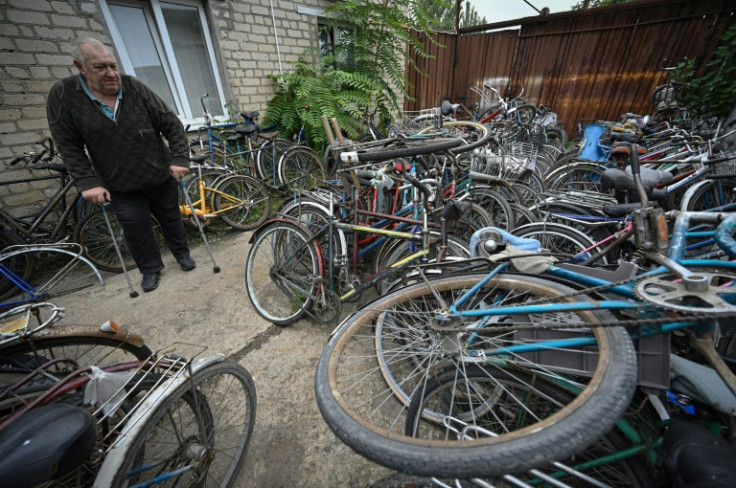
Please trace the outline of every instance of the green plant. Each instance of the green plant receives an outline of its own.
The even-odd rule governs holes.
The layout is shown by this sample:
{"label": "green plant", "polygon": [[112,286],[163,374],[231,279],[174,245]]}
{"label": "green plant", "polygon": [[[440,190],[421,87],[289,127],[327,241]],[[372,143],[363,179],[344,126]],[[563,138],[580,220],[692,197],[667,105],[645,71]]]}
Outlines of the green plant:
{"label": "green plant", "polygon": [[[277,83],[276,96],[268,102],[264,124],[277,124],[282,137],[289,137],[300,129],[303,122],[309,143],[319,150],[326,145],[326,137],[320,117],[336,118],[347,138],[356,139],[365,131],[364,119],[377,116],[382,120],[387,120],[400,111],[401,98],[408,98],[406,71],[406,63],[413,67],[413,55],[428,56],[422,44],[416,36],[416,32],[431,33],[431,22],[426,12],[412,0],[366,0],[335,2],[325,11],[330,31],[339,28],[341,35],[333,45],[307,51],[288,74],[272,76]],[[310,110],[302,110],[306,105]]]}
{"label": "green plant", "polygon": [[[703,66],[698,67],[696,60],[686,60],[678,65],[682,70],[682,80],[689,80],[689,84],[684,94],[684,103],[698,114],[707,114],[718,117],[724,116],[731,112],[736,106],[736,67],[736,23],[725,30],[720,39],[719,45],[713,52],[711,59]],[[698,72],[702,73],[699,77]]]}

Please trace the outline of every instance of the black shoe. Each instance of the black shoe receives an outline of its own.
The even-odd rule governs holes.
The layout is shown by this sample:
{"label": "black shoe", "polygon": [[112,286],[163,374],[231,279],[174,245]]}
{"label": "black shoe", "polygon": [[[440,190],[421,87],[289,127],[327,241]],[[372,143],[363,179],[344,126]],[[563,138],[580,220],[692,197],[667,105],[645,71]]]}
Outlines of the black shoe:
{"label": "black shoe", "polygon": [[192,270],[196,268],[196,264],[194,260],[192,259],[190,255],[186,255],[177,259],[178,263],[179,263],[182,270],[187,271]]}
{"label": "black shoe", "polygon": [[144,273],[141,283],[141,286],[144,292],[147,292],[155,290],[158,287],[160,278],[160,272],[154,273]]}

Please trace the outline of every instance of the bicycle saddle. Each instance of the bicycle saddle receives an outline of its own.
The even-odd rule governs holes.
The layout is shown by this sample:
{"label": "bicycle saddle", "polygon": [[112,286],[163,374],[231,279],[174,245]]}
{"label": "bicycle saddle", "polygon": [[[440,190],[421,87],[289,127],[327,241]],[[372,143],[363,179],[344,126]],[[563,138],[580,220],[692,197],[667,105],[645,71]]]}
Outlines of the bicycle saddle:
{"label": "bicycle saddle", "polygon": [[240,114],[246,121],[250,121],[251,122],[259,116],[259,112],[257,111],[253,111],[251,112],[241,112]]}
{"label": "bicycle saddle", "polygon": [[34,485],[60,477],[77,468],[88,458],[93,449],[97,436],[95,420],[90,413],[81,408],[66,404],[60,403],[34,409],[24,414],[9,426],[0,432],[0,451],[4,453],[0,458],[0,478],[5,486],[22,487]]}

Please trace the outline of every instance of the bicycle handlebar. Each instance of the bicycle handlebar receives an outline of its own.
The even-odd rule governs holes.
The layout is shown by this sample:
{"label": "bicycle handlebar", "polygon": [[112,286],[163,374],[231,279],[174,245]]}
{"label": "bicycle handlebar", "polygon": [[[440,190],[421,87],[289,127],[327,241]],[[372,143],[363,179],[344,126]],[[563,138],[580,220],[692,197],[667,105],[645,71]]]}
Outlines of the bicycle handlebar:
{"label": "bicycle handlebar", "polygon": [[718,246],[732,258],[736,258],[736,241],[733,236],[734,232],[736,232],[736,213],[732,213],[727,215],[725,219],[718,225],[714,237]]}
{"label": "bicycle handlebar", "polygon": [[404,176],[409,183],[410,183],[422,192],[427,198],[431,198],[431,192],[427,186],[423,183],[412,176],[408,174],[404,174]]}

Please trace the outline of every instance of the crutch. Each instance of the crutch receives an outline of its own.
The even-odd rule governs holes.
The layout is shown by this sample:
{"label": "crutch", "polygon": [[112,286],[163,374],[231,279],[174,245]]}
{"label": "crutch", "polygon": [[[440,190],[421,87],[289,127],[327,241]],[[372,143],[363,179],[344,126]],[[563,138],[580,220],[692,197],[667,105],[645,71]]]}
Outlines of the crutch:
{"label": "crutch", "polygon": [[102,211],[113,245],[115,249],[120,262],[128,285],[130,290],[129,294],[131,298],[136,298],[139,294],[133,287],[127,268],[126,264],[124,260],[115,235],[112,228],[107,211],[107,204],[102,204],[101,207]]}
{"label": "crutch", "polygon": [[196,210],[186,189],[184,182],[180,180],[179,184],[183,194],[185,201],[189,208],[192,216],[199,230],[201,236],[204,242],[209,255],[213,264],[213,273],[219,273],[221,268],[217,265],[213,254],[203,228],[197,215]]}

